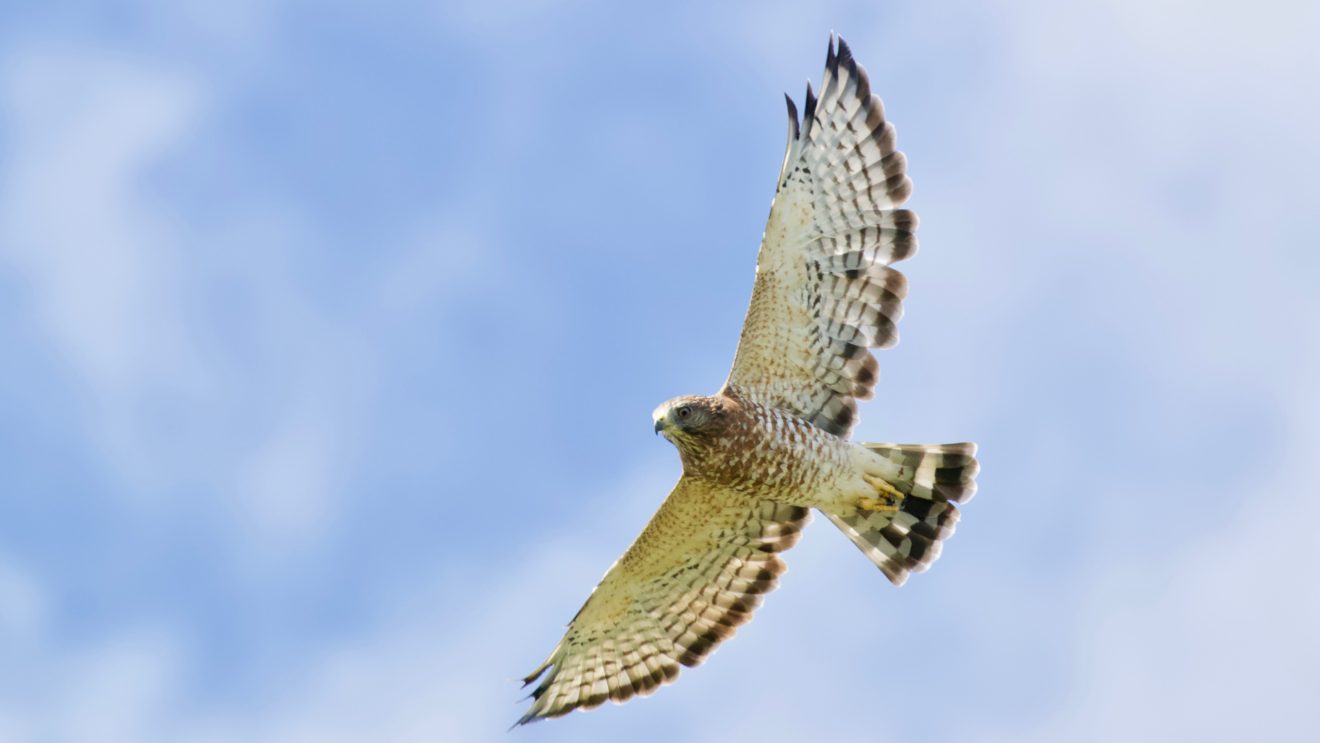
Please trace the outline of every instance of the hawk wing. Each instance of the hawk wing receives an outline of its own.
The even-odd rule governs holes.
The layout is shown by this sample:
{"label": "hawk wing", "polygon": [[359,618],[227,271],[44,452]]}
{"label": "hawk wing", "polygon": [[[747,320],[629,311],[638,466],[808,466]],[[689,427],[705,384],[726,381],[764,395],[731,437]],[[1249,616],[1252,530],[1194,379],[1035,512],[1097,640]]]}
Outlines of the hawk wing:
{"label": "hawk wing", "polygon": [[837,435],[847,437],[856,418],[856,400],[871,397],[879,366],[867,348],[892,346],[897,340],[896,327],[907,285],[903,275],[888,265],[913,255],[917,246],[915,213],[898,208],[911,193],[904,154],[895,149],[895,127],[884,119],[882,101],[871,93],[868,78],[845,42],[832,36],[818,100],[808,85],[802,126],[791,98],[788,102],[790,124],[787,150],[759,254],[753,293],[726,390],[787,411]]}
{"label": "hawk wing", "polygon": [[775,554],[793,546],[810,517],[808,509],[765,501],[750,507],[720,505],[737,499],[707,483],[683,476],[637,539],[607,573],[570,624],[565,635],[546,661],[523,680],[526,686],[545,676],[531,693],[533,703],[518,724],[566,714],[576,708],[593,708],[610,699],[619,703],[637,694],[645,695],[677,677],[680,665],[694,666],[745,622],[787,567]]}

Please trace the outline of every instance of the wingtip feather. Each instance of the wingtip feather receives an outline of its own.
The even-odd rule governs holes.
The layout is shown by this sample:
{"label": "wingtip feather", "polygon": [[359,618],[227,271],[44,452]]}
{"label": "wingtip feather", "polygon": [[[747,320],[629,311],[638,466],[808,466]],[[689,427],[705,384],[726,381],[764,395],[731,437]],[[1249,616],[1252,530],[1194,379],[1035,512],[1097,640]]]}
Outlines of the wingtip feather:
{"label": "wingtip feather", "polygon": [[797,107],[795,103],[789,94],[785,92],[784,94],[789,122],[789,136],[790,140],[796,140],[799,136],[800,130]]}
{"label": "wingtip feather", "polygon": [[855,62],[853,55],[849,46],[840,34],[837,38],[838,50],[836,56],[836,63],[844,65],[853,65]]}
{"label": "wingtip feather", "polygon": [[814,120],[817,103],[817,99],[810,80],[807,80],[806,87],[806,92],[802,122],[802,129],[804,133],[810,133]]}

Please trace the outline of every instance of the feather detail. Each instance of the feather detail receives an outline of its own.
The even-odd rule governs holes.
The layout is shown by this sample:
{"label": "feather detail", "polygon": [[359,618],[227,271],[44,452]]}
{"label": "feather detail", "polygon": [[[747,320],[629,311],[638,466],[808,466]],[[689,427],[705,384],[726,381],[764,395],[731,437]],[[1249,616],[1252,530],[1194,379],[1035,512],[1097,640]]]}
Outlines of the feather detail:
{"label": "feather detail", "polygon": [[801,123],[790,103],[790,132],[776,196],[762,241],[752,298],[735,360],[724,390],[788,411],[837,436],[848,436],[856,419],[856,400],[870,398],[878,376],[878,366],[868,349],[894,346],[907,282],[891,265],[916,253],[916,214],[900,207],[912,192],[904,154],[895,148],[895,128],[885,118],[882,102],[872,94],[866,70],[856,62],[847,43],[832,36],[818,96],[808,85]]}

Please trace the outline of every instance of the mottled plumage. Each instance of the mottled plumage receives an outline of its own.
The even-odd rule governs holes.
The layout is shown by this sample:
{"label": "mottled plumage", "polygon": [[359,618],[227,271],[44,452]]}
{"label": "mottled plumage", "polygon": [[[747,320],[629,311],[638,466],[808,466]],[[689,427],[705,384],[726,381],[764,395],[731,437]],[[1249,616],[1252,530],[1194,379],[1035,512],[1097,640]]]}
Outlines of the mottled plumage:
{"label": "mottled plumage", "polygon": [[534,701],[521,723],[649,693],[678,676],[679,666],[695,666],[749,617],[786,568],[778,555],[795,544],[813,509],[821,510],[897,585],[931,565],[959,519],[956,506],[974,495],[975,445],[854,444],[847,441],[856,419],[856,400],[870,398],[879,370],[869,349],[894,345],[907,281],[890,265],[916,252],[916,214],[899,208],[911,192],[904,155],[895,149],[895,132],[846,43],[831,37],[819,98],[808,87],[802,123],[790,98],[788,146],[759,255],[753,294],[730,376],[718,395],[678,397],[655,410],[655,429],[678,447],[684,475],[634,543],[606,573],[547,660],[525,679]]}

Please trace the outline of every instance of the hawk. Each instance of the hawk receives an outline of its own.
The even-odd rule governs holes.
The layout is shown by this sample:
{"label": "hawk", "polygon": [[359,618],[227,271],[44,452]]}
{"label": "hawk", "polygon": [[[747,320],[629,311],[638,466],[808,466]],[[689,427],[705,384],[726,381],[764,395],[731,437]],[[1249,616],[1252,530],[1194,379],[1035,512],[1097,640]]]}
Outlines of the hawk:
{"label": "hawk", "polygon": [[977,467],[974,444],[912,445],[849,442],[858,400],[872,397],[878,365],[868,349],[894,346],[907,280],[890,265],[915,253],[917,216],[901,206],[912,192],[904,154],[895,148],[895,130],[846,42],[831,35],[819,96],[808,83],[802,120],[788,95],[788,143],[758,258],[752,296],[729,378],[717,395],[676,397],[653,411],[654,429],[678,448],[683,475],[637,539],[605,574],[546,661],[524,679],[533,702],[519,724],[648,694],[677,677],[681,666],[696,666],[747,620],[786,568],[778,554],[794,546],[813,509],[825,514],[896,586],[932,565],[959,518],[956,506],[973,497]]}

